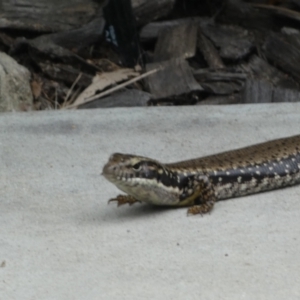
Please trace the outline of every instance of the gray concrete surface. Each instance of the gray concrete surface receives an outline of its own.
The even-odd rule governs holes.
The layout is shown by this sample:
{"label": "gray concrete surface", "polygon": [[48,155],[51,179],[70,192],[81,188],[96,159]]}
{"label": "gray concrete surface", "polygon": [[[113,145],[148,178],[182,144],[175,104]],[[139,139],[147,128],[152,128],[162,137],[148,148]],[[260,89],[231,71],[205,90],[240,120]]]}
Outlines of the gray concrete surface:
{"label": "gray concrete surface", "polygon": [[168,162],[210,154],[272,139],[300,133],[300,104],[290,104],[204,107],[173,107],[68,111],[2,114],[0,121],[0,299],[73,299],[271,299],[300,299],[300,186],[241,198],[218,202],[210,215],[186,217],[186,208],[174,209],[159,209],[140,204],[118,208],[113,204],[108,205],[107,200],[120,192],[100,175],[102,167],[112,152],[127,152],[145,155]]}

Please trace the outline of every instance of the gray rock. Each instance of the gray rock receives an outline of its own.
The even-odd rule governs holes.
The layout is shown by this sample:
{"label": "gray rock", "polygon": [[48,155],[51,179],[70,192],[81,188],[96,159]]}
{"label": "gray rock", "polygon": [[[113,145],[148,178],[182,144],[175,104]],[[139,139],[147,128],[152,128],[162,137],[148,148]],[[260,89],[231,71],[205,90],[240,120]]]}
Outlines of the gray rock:
{"label": "gray rock", "polygon": [[20,65],[12,58],[6,54],[0,51],[0,112],[11,111],[25,111],[32,110],[33,104],[33,96],[31,91],[30,82],[30,72],[24,67]]}

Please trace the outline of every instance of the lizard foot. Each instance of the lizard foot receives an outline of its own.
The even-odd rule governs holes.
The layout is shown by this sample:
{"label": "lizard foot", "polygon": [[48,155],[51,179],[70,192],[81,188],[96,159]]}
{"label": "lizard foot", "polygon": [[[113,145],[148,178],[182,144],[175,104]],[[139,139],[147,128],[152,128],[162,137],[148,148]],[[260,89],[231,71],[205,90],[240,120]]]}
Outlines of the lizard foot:
{"label": "lizard foot", "polygon": [[108,203],[113,202],[117,202],[117,205],[118,207],[125,204],[129,204],[130,206],[137,202],[141,202],[140,201],[131,196],[127,195],[119,195],[115,198],[113,198],[108,201]]}
{"label": "lizard foot", "polygon": [[193,215],[200,214],[201,216],[206,213],[209,213],[212,209],[214,205],[214,201],[210,201],[203,204],[197,205],[191,206],[193,207],[188,208],[187,213],[187,215]]}

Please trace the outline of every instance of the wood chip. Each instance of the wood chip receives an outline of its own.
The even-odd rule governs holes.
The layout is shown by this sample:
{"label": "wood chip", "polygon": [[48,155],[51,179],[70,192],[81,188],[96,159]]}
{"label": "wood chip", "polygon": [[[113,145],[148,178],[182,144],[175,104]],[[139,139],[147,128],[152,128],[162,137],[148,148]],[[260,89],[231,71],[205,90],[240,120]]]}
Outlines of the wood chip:
{"label": "wood chip", "polygon": [[[156,45],[154,53],[154,57],[153,61],[158,62],[175,58],[189,58],[194,56],[196,51],[197,37],[197,24],[190,22],[192,23],[184,23],[174,27],[169,28],[160,32]],[[184,43],[182,42],[184,39]]]}
{"label": "wood chip", "polygon": [[179,95],[189,93],[193,91],[202,91],[203,89],[200,85],[194,78],[190,67],[187,62],[183,59],[175,59],[171,60],[158,63],[154,63],[145,65],[148,72],[149,71],[157,68],[161,68],[161,71],[148,77],[146,80],[147,81],[150,93],[153,95],[154,99],[165,98],[176,95]]}

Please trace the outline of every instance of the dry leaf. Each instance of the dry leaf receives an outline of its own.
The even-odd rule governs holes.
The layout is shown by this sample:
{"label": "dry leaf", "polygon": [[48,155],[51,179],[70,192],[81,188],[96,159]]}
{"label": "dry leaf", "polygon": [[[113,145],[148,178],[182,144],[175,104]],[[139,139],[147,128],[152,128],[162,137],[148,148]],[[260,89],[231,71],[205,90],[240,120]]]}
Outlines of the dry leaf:
{"label": "dry leaf", "polygon": [[75,101],[72,106],[77,106],[82,104],[85,103],[85,100],[91,97],[97,93],[95,92],[99,92],[108,87],[116,84],[119,82],[126,80],[131,77],[134,77],[139,75],[139,73],[134,71],[133,69],[127,69],[123,68],[116,71],[97,74],[93,79],[92,84],[85,89],[78,97]]}

